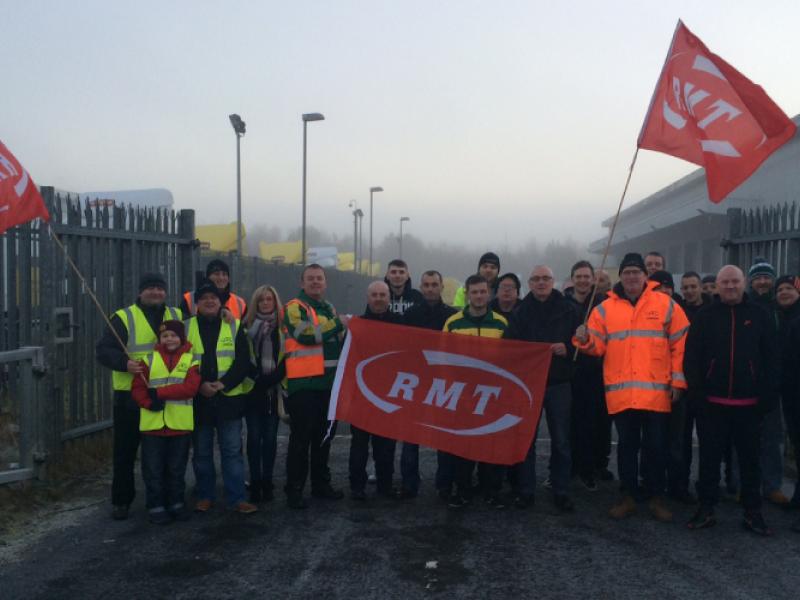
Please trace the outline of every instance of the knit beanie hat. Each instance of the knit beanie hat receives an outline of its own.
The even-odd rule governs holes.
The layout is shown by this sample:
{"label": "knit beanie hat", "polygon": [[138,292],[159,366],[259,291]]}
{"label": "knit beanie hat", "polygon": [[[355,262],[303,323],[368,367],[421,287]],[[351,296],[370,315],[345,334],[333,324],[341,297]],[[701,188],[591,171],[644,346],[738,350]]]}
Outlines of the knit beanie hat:
{"label": "knit beanie hat", "polygon": [[218,259],[214,259],[209,262],[206,268],[206,277],[210,276],[212,273],[220,271],[230,275],[230,270],[228,264],[222,260]]}
{"label": "knit beanie hat", "polygon": [[776,280],[775,284],[775,288],[776,292],[781,285],[786,284],[791,285],[800,291],[800,278],[792,275],[783,275]]}
{"label": "knit beanie hat", "polygon": [[158,330],[159,338],[164,331],[171,331],[179,337],[182,344],[186,342],[186,336],[185,327],[182,321],[178,320],[166,320],[161,323]]}
{"label": "knit beanie hat", "polygon": [[166,290],[167,286],[164,276],[160,273],[156,272],[146,273],[141,276],[138,289],[139,293],[148,288],[157,287]]}
{"label": "knit beanie hat", "polygon": [[669,287],[674,290],[675,286],[674,284],[674,280],[671,273],[661,270],[663,271],[657,271],[650,275],[648,279],[656,282],[660,285]]}
{"label": "knit beanie hat", "polygon": [[496,266],[499,271],[500,267],[500,260],[497,254],[490,252],[486,252],[479,258],[478,269],[482,265],[488,263]]}
{"label": "knit beanie hat", "polygon": [[222,299],[218,289],[214,283],[208,280],[204,280],[197,288],[194,293],[194,302],[197,303],[202,296],[208,294],[212,294],[216,296],[222,303]]}
{"label": "knit beanie hat", "polygon": [[622,261],[620,262],[618,274],[621,275],[623,270],[628,267],[638,267],[641,271],[646,272],[646,267],[644,261],[640,253],[627,253],[624,257]]}
{"label": "knit beanie hat", "polygon": [[766,258],[761,257],[757,257],[748,272],[748,280],[751,280],[759,276],[766,276],[774,280],[776,276],[775,268],[768,262]]}

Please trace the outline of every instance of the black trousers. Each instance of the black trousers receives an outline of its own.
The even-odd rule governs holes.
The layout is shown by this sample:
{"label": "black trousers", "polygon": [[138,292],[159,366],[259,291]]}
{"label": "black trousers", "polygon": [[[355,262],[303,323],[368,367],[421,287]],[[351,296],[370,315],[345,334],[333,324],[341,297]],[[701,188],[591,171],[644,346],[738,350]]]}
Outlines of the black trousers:
{"label": "black trousers", "polygon": [[611,448],[611,434],[612,420],[608,414],[601,369],[579,370],[572,382],[572,398],[570,439],[572,451],[573,473],[589,477],[596,469],[604,469],[608,467]]}
{"label": "black trousers", "polygon": [[[796,463],[797,473],[800,474],[800,407],[795,398],[790,398],[784,397],[782,404],[786,426],[793,449]],[[794,492],[793,501],[800,502],[800,484],[796,483]]]}
{"label": "black trousers", "polygon": [[146,507],[151,512],[158,512],[162,510],[176,511],[183,507],[185,490],[185,474],[191,442],[191,435],[187,434],[174,436],[142,435],[142,473],[146,489]]}
{"label": "black trousers", "polygon": [[699,419],[700,449],[700,481],[699,491],[701,504],[712,507],[719,501],[720,466],[729,440],[732,440],[739,462],[741,481],[741,503],[746,510],[758,510],[761,504],[760,488],[761,482],[760,455],[760,431],[761,417],[755,406],[727,406],[704,401]]}
{"label": "black trousers", "polygon": [[111,499],[113,505],[128,505],[132,503],[135,497],[135,462],[140,441],[139,420],[139,409],[131,406],[132,400],[128,392],[114,392],[113,422],[113,469]]}
{"label": "black trousers", "polygon": [[367,475],[366,468],[368,460],[370,439],[372,443],[372,448],[378,491],[389,492],[392,487],[394,468],[394,458],[396,441],[391,439],[375,435],[351,425],[351,442],[349,456],[349,468],[350,488],[355,491],[364,491],[367,481]]}
{"label": "black trousers", "polygon": [[331,477],[328,465],[331,441],[336,432],[336,421],[332,426],[330,439],[325,440],[328,428],[327,415],[330,397],[330,391],[301,390],[289,395],[285,402],[285,407],[290,417],[290,432],[287,456],[287,493],[302,493],[310,469],[311,489],[321,489],[329,485]]}

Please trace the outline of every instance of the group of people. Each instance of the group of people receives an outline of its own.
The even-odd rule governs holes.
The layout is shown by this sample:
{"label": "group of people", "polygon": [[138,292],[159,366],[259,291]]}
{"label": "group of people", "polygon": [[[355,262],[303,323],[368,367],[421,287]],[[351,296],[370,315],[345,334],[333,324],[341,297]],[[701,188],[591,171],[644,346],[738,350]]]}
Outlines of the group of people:
{"label": "group of people", "polygon": [[[499,256],[487,251],[450,306],[442,300],[443,280],[438,270],[424,271],[415,290],[405,261],[391,260],[384,280],[369,283],[364,319],[474,336],[548,343],[553,353],[542,407],[550,437],[549,473],[544,482],[558,511],[576,510],[568,492],[574,477],[590,492],[615,476],[609,469],[612,421],[617,429],[617,467],[622,495],[609,514],[619,520],[634,514],[642,503],[659,522],[674,520],[665,498],[698,506],[687,527],[698,530],[714,524],[723,461],[728,491],[739,494],[746,528],[764,535],[771,533],[760,510],[763,496],[775,504],[800,509],[800,491],[790,499],[783,495],[783,416],[795,448],[800,440],[800,294],[794,277],[779,277],[765,260],[758,260],[746,274],[730,264],[709,278],[690,271],[682,276],[679,296],[661,254],[626,254],[619,266],[619,281],[612,289],[609,276],[586,261],[576,262],[561,292],[550,267],[538,264],[530,273],[526,295],[516,273],[501,274]],[[166,306],[166,283],[160,274],[144,274],[136,303],[113,314],[111,327],[97,345],[97,359],[114,372],[114,437],[113,518],[125,519],[134,496],[134,464],[140,439],[148,516],[155,524],[188,518],[184,478],[190,452],[196,480],[194,511],[206,512],[214,506],[216,481],[213,451],[216,433],[227,506],[243,514],[257,511],[259,502],[272,500],[278,425],[283,418],[290,423],[285,490],[289,508],[307,508],[304,489],[309,478],[312,497],[337,501],[345,494],[332,485],[328,459],[337,423],[328,423],[329,396],[350,316],[341,314],[325,299],[327,283],[324,269],[314,263],[303,268],[298,296],[283,305],[274,287],[259,286],[248,304],[230,291],[230,272],[224,261],[209,262],[205,281],[176,308]],[[490,507],[531,507],[536,495],[536,435],[522,464],[507,466],[474,462],[438,451],[435,486],[446,506],[459,511],[480,495]],[[393,485],[397,442],[351,426],[349,461],[350,496],[354,502],[367,501],[369,448],[371,444],[378,495],[411,500],[420,492],[419,446],[403,441],[400,450],[400,487]],[[693,432],[699,437],[699,480],[691,493]],[[249,500],[246,496],[242,420],[246,423],[246,452],[249,469]]]}

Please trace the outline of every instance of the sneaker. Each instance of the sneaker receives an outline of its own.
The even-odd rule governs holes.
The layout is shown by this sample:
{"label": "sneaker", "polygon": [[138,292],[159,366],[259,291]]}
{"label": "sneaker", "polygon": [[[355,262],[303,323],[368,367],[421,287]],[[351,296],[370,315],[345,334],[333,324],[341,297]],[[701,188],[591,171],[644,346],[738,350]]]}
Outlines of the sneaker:
{"label": "sneaker", "polygon": [[452,494],[448,500],[448,508],[454,510],[462,509],[469,504],[468,500],[460,494]]}
{"label": "sneaker", "polygon": [[113,520],[126,520],[129,515],[129,505],[125,504],[126,505],[115,505],[112,507],[112,511],[111,515]]}
{"label": "sneaker", "polygon": [[605,468],[601,468],[597,470],[597,478],[601,481],[614,481],[615,477],[613,473],[609,469]]}
{"label": "sneaker", "polygon": [[783,507],[789,504],[790,500],[785,496],[781,490],[775,490],[766,495],[766,499],[773,504]]}
{"label": "sneaker", "polygon": [[287,494],[287,506],[288,508],[300,510],[308,508],[308,503],[303,497],[301,492],[291,492]]}
{"label": "sneaker", "polygon": [[553,500],[554,503],[558,510],[565,513],[568,512],[574,512],[575,508],[574,504],[570,498],[565,494],[555,494]]}
{"label": "sneaker", "polygon": [[196,502],[194,511],[203,513],[207,512],[211,509],[212,505],[211,500],[205,499],[201,499]]}
{"label": "sneaker", "polygon": [[623,499],[612,507],[609,512],[609,516],[614,519],[619,520],[625,519],[633,514],[637,511],[637,506],[635,501],[632,496],[627,495],[622,498]]}
{"label": "sneaker", "polygon": [[669,523],[673,521],[673,514],[665,505],[662,497],[658,496],[653,496],[648,503],[648,509],[655,520],[664,523]]}
{"label": "sneaker", "polygon": [[506,508],[506,503],[504,502],[499,494],[489,494],[485,499],[485,503],[488,507],[498,509],[502,509]]}
{"label": "sneaker", "polygon": [[692,518],[687,524],[687,528],[691,530],[697,530],[707,528],[714,526],[717,522],[712,508],[704,506],[700,506]]}
{"label": "sneaker", "polygon": [[334,489],[329,483],[323,487],[314,489],[313,488],[311,493],[312,497],[321,499],[332,500],[339,500],[344,497],[344,493],[340,490]]}
{"label": "sneaker", "polygon": [[167,511],[163,509],[155,512],[149,512],[148,517],[150,523],[158,525],[165,525],[171,523],[172,519],[171,515]]}
{"label": "sneaker", "polygon": [[598,486],[594,479],[591,475],[580,475],[579,478],[584,487],[590,492],[594,492],[598,490]]}
{"label": "sneaker", "polygon": [[761,536],[768,536],[772,534],[772,532],[767,525],[760,511],[746,511],[743,520],[743,526],[747,529]]}
{"label": "sneaker", "polygon": [[356,490],[351,490],[350,495],[352,500],[359,502],[364,502],[367,500],[367,496],[365,490],[361,489]]}
{"label": "sneaker", "polygon": [[255,505],[248,502],[242,501],[237,504],[233,509],[236,512],[242,514],[250,514],[254,513],[258,511],[258,507]]}
{"label": "sneaker", "polygon": [[550,479],[549,477],[545,479],[543,483],[543,487],[547,489],[552,489],[552,484]]}
{"label": "sneaker", "polygon": [[513,503],[516,508],[523,509],[527,509],[535,504],[535,498],[533,495],[525,494],[520,494],[515,497]]}

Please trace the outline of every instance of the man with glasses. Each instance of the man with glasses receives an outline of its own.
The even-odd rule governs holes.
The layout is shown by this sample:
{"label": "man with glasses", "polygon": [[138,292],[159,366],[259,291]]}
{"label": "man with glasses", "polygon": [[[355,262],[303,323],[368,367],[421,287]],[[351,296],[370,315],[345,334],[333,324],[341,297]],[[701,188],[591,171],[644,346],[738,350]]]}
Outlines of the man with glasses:
{"label": "man with glasses", "polygon": [[[683,373],[683,360],[685,337],[689,323],[682,309],[671,297],[654,291],[658,284],[647,280],[645,262],[639,253],[628,253],[619,266],[620,281],[606,300],[592,311],[588,324],[578,327],[574,340],[580,351],[595,356],[604,356],[604,381],[609,414],[614,416],[618,433],[618,467],[624,498],[609,511],[612,518],[623,519],[637,511],[637,500],[649,499],[648,508],[655,519],[662,522],[672,522],[672,513],[665,507],[662,495],[666,486],[665,475],[668,451],[667,434],[671,404],[677,401],[687,386]],[[639,489],[639,449],[647,456],[644,489]]]}

